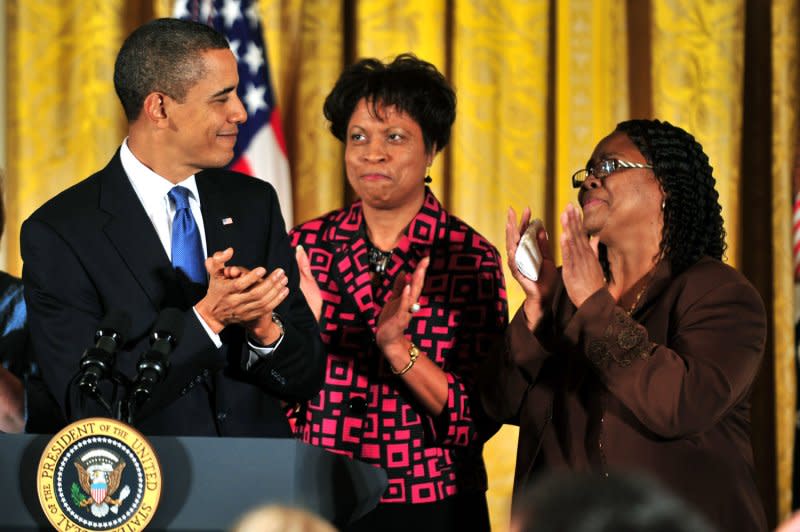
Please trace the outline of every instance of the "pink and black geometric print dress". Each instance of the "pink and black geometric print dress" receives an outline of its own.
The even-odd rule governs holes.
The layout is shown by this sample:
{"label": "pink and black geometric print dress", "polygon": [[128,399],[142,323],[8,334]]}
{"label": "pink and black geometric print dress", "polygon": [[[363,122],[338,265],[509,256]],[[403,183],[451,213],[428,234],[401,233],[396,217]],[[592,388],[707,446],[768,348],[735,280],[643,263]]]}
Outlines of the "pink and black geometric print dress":
{"label": "pink and black geometric print dress", "polygon": [[[462,491],[482,492],[486,490],[486,475],[482,457],[483,444],[499,427],[484,416],[474,387],[475,373],[493,342],[504,333],[508,321],[506,295],[499,253],[488,241],[461,220],[447,213],[428,189],[423,205],[392,254],[380,279],[373,283],[367,254],[368,246],[360,201],[294,228],[289,234],[293,246],[302,244],[309,256],[312,272],[321,289],[323,302],[319,328],[327,351],[327,367],[322,392],[300,410],[295,433],[304,441],[386,469],[390,481],[381,503],[419,503],[439,501]],[[444,411],[436,417],[429,415],[390,368],[375,342],[375,326],[397,276],[411,272],[425,255],[431,258],[419,303],[422,309],[414,314],[406,334],[423,353],[447,372],[448,396]]]}

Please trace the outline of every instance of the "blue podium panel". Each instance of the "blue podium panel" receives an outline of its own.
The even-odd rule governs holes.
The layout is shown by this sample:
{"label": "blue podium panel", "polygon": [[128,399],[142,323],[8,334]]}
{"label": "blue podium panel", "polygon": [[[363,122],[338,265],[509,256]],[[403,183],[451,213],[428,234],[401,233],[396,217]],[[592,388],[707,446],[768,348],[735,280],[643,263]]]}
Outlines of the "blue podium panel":
{"label": "blue podium panel", "polygon": [[[374,508],[388,484],[384,470],[289,439],[178,437],[148,437],[157,455],[162,475],[162,490],[158,508],[147,530],[208,531],[226,530],[245,512],[257,506],[270,503],[283,504],[311,510],[341,527]],[[0,530],[6,532],[40,530],[52,530],[40,507],[36,490],[36,475],[40,457],[51,437],[46,435],[18,435],[0,434]]]}

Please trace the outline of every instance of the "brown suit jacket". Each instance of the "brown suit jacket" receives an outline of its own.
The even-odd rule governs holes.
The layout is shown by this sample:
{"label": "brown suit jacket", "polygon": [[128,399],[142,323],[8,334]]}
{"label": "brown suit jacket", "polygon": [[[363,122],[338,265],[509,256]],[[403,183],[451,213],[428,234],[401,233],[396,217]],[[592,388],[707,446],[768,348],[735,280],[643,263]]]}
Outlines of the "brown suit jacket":
{"label": "brown suit jacket", "polygon": [[558,287],[552,308],[532,334],[527,328],[522,310],[518,311],[507,332],[505,348],[498,348],[486,364],[481,390],[486,411],[497,420],[520,425],[520,433],[514,491],[526,485],[537,472],[548,469],[606,472],[619,470],[648,472],[705,514],[722,531],[766,531],[766,517],[756,488],[750,434],[750,389],[763,355],[766,332],[765,310],[759,294],[742,275],[717,260],[705,258],[674,278],[667,263],[662,261],[632,317],[619,307],[605,288],[595,293],[577,310],[570,301],[562,285]]}

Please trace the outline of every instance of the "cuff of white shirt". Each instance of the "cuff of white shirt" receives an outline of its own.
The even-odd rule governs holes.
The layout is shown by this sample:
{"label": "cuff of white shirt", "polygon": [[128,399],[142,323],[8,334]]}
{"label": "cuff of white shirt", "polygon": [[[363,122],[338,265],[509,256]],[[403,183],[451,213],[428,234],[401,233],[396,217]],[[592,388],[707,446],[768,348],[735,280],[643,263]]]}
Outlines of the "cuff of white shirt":
{"label": "cuff of white shirt", "polygon": [[220,336],[214,332],[204,320],[199,313],[195,307],[192,308],[198,320],[208,335],[210,339],[214,344],[218,348],[222,347],[222,342]]}
{"label": "cuff of white shirt", "polygon": [[249,348],[249,358],[245,368],[248,369],[257,362],[261,358],[269,357],[280,345],[284,337],[284,333],[282,332],[278,340],[272,345],[268,347],[258,346],[253,343],[248,335],[247,339]]}
{"label": "cuff of white shirt", "polygon": [[[279,346],[284,338],[284,334],[282,332],[280,338],[272,345],[267,347],[255,345],[251,340],[248,334],[247,338],[249,350],[249,358],[246,367],[248,369],[259,360],[259,358],[267,357],[273,353]],[[214,332],[202,318],[195,307],[192,308],[198,320],[216,347],[219,348],[223,345],[220,336]]]}

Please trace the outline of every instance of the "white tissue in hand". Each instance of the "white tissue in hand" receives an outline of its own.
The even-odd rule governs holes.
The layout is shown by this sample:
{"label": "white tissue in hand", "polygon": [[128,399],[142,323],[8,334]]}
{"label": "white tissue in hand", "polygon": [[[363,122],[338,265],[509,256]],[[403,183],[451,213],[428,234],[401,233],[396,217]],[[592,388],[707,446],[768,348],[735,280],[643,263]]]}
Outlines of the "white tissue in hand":
{"label": "white tissue in hand", "polygon": [[544,227],[541,219],[534,219],[530,224],[521,238],[515,254],[515,259],[518,270],[526,277],[534,281],[538,281],[539,274],[543,259],[541,251],[538,244],[537,234]]}

